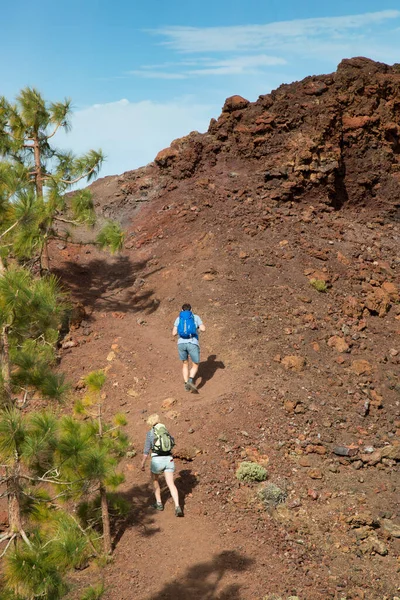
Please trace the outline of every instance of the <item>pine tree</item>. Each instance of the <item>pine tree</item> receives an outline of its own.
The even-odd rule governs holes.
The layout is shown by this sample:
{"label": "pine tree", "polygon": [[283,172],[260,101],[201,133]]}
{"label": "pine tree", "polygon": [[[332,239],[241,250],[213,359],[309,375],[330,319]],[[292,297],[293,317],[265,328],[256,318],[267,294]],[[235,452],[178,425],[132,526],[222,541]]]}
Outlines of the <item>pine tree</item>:
{"label": "pine tree", "polygon": [[6,543],[1,556],[5,556],[5,594],[26,599],[41,597],[58,599],[63,596],[66,588],[63,576],[69,569],[81,566],[93,555],[97,555],[94,532],[83,529],[75,517],[64,510],[61,503],[62,499],[70,497],[72,487],[84,484],[77,473],[71,473],[72,479],[63,481],[58,449],[64,430],[56,414],[49,412],[33,412],[26,415],[11,405],[0,411],[0,459],[4,473],[0,478],[1,496],[8,498],[9,530],[0,537],[0,542]]}
{"label": "pine tree", "polygon": [[112,551],[111,531],[108,498],[107,493],[109,489],[116,489],[124,480],[123,474],[117,472],[117,465],[126,451],[128,443],[126,435],[122,433],[121,428],[127,423],[123,414],[115,415],[113,425],[104,421],[102,389],[106,380],[105,373],[100,370],[90,373],[84,380],[87,387],[87,393],[82,401],[76,402],[76,412],[86,417],[79,425],[75,419],[65,419],[62,424],[65,432],[65,437],[60,443],[59,449],[63,467],[67,472],[67,477],[72,477],[72,473],[79,473],[85,485],[79,485],[77,493],[90,495],[97,492],[100,497],[104,552],[108,556]]}
{"label": "pine tree", "polygon": [[55,373],[50,369],[55,359],[55,345],[59,336],[59,331],[68,305],[59,283],[54,276],[35,277],[26,269],[11,267],[0,276],[0,358],[1,362],[0,385],[0,394],[5,402],[10,402],[18,393],[26,398],[30,389],[37,389],[46,397],[60,399],[66,388],[63,376]]}
{"label": "pine tree", "polygon": [[[11,103],[4,97],[0,97],[0,272],[4,270],[4,260],[8,254],[22,260],[38,257],[42,268],[49,269],[48,245],[50,240],[61,236],[65,241],[69,240],[70,232],[60,233],[57,229],[57,222],[74,226],[82,224],[92,226],[96,220],[92,198],[88,189],[75,193],[71,199],[65,194],[80,181],[90,181],[97,176],[104,159],[101,151],[91,150],[83,156],[76,157],[71,152],[58,150],[52,143],[52,139],[60,129],[70,130],[71,102],[68,98],[63,102],[47,103],[36,89],[27,87],[19,93],[15,103]],[[95,241],[100,247],[108,247],[114,252],[122,246],[123,235],[117,223],[107,223]]]}
{"label": "pine tree", "polygon": [[25,532],[22,515],[23,507],[29,497],[34,503],[36,496],[40,499],[40,492],[35,491],[32,487],[50,483],[59,484],[59,474],[55,467],[53,458],[57,443],[57,436],[58,422],[54,414],[48,413],[35,413],[25,416],[16,408],[12,406],[3,409],[0,413],[0,458],[4,472],[0,479],[0,485],[5,486],[6,490],[2,495],[8,497],[9,531],[1,537],[0,541],[10,538],[21,537],[30,548],[31,544]]}

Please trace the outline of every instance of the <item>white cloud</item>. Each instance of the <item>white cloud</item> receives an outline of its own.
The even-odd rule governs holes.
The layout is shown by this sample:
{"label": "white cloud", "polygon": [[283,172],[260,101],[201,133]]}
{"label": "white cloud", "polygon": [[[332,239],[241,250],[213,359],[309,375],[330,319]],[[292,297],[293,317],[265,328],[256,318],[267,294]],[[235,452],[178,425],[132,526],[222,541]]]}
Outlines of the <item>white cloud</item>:
{"label": "white cloud", "polygon": [[107,104],[98,104],[75,112],[72,118],[72,130],[69,134],[59,133],[55,141],[60,148],[67,148],[78,154],[93,149],[102,148],[107,158],[100,175],[113,175],[142,166],[152,161],[159,150],[168,146],[173,139],[183,136],[194,130],[206,131],[211,117],[220,112],[220,106],[195,103],[190,96],[165,103],[146,101],[132,103],[125,99]]}
{"label": "white cloud", "polygon": [[144,78],[165,79],[185,79],[189,77],[215,75],[246,75],[260,73],[262,68],[287,64],[286,60],[279,57],[264,55],[244,55],[222,60],[203,58],[196,61],[185,61],[174,63],[166,63],[164,68],[169,68],[173,66],[176,69],[187,66],[196,67],[191,69],[183,69],[181,73],[175,72],[174,73],[161,70],[163,65],[151,66],[144,66],[137,70],[128,72],[132,75],[136,75]]}
{"label": "white cloud", "polygon": [[143,68],[141,69],[129,71],[129,75],[134,75],[149,79],[162,79],[169,80],[184,79],[188,76],[182,73],[177,73],[167,72],[150,69]]}
{"label": "white cloud", "polygon": [[306,39],[318,37],[325,37],[339,38],[343,35],[347,37],[355,31],[372,26],[377,26],[389,20],[398,19],[400,15],[400,10],[386,10],[378,12],[336,17],[315,18],[276,22],[260,25],[214,27],[202,28],[179,26],[163,27],[149,32],[167,38],[164,44],[178,51],[187,53],[226,52],[284,47],[287,42],[297,42],[301,43]]}
{"label": "white cloud", "polygon": [[267,67],[286,64],[286,60],[278,57],[263,55],[248,55],[246,56],[240,56],[224,60],[211,61],[207,67],[200,68],[189,72],[192,75],[242,75],[255,74],[260,72],[262,67]]}

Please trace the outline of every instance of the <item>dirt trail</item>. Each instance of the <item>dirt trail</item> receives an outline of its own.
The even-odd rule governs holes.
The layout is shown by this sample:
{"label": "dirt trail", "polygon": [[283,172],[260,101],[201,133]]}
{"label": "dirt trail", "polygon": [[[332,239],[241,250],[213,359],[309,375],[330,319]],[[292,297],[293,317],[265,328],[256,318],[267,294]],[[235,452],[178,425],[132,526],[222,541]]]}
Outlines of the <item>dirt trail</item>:
{"label": "dirt trail", "polygon": [[[141,349],[137,362],[137,374],[146,377],[147,387],[134,406],[134,411],[142,415],[141,419],[130,417],[129,432],[138,450],[138,456],[126,465],[128,496],[132,498],[136,520],[132,517],[132,527],[126,530],[116,550],[116,562],[122,564],[126,561],[134,566],[131,578],[136,598],[194,598],[219,597],[236,579],[236,573],[247,560],[236,552],[235,544],[223,541],[216,527],[203,513],[201,504],[196,497],[196,487],[199,475],[192,464],[176,460],[177,481],[186,517],[178,520],[174,515],[173,506],[167,487],[163,485],[163,498],[166,503],[164,512],[156,514],[149,504],[154,501],[149,480],[149,463],[144,474],[139,469],[142,446],[147,427],[143,420],[152,412],[157,411],[177,438],[178,448],[189,441],[186,431],[206,403],[210,408],[225,387],[218,374],[202,388],[201,394],[195,395],[184,391],[176,348],[176,342],[164,335],[161,319],[155,317],[148,319],[148,324],[136,327],[134,346]],[[132,598],[132,588],[125,591],[125,586],[119,574],[115,576],[113,566],[109,571],[111,589],[108,598]],[[170,396],[178,401],[172,408],[178,415],[176,419],[168,418],[161,409],[161,402]],[[121,323],[122,330],[117,343],[128,351],[132,344],[125,326]],[[191,444],[201,443],[201,438],[193,432],[194,440]],[[120,595],[116,595],[114,585],[119,587]]]}
{"label": "dirt trail", "polygon": [[[127,600],[186,599],[243,598],[241,574],[254,561],[229,533],[230,524],[210,518],[204,495],[195,491],[201,478],[207,471],[207,448],[210,433],[206,422],[212,418],[214,407],[221,395],[229,393],[235,380],[219,357],[219,348],[215,348],[212,342],[213,334],[210,326],[201,338],[202,356],[198,380],[200,394],[185,392],[175,340],[170,334],[174,320],[156,312],[142,315],[109,311],[102,297],[107,297],[109,290],[105,290],[91,316],[91,325],[95,333],[95,339],[76,348],[63,358],[62,367],[73,381],[92,369],[105,368],[108,373],[106,415],[110,416],[118,411],[126,412],[128,419],[127,432],[137,452],[136,457],[125,461],[123,466],[126,481],[121,490],[124,497],[132,503],[132,511],[127,521],[116,532],[114,562],[105,570],[106,600]],[[144,474],[140,469],[142,449],[147,428],[146,419],[152,412],[158,412],[177,440],[177,450],[201,448],[204,453],[191,462],[176,459],[176,480],[185,514],[183,519],[176,518],[168,489],[164,484],[161,490],[166,509],[160,514],[149,506],[154,502],[148,462]],[[166,397],[176,400],[169,412],[160,407]]]}

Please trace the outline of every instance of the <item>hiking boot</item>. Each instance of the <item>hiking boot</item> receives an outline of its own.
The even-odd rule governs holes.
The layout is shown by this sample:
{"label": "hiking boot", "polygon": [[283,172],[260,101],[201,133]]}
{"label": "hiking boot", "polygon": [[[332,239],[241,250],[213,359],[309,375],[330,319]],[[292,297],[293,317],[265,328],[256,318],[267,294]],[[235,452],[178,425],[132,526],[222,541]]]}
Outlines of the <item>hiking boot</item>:
{"label": "hiking boot", "polygon": [[179,506],[175,508],[175,516],[178,517],[183,517],[183,512],[182,510]]}
{"label": "hiking boot", "polygon": [[158,511],[163,511],[164,509],[163,504],[161,503],[156,502],[156,503],[151,505],[151,507]]}
{"label": "hiking boot", "polygon": [[192,391],[197,393],[198,391],[192,379],[190,379],[186,382],[186,386],[184,387],[190,391]]}

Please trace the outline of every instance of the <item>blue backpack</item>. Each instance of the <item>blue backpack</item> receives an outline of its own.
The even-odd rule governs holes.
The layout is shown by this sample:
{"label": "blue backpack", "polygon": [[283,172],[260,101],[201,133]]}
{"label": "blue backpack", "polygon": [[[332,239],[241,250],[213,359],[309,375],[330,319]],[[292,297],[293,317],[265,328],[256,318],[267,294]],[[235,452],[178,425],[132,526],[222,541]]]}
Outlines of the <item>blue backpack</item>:
{"label": "blue backpack", "polygon": [[189,339],[193,337],[198,338],[197,329],[193,313],[190,311],[181,311],[179,317],[179,321],[178,325],[177,330],[179,337],[185,339]]}

